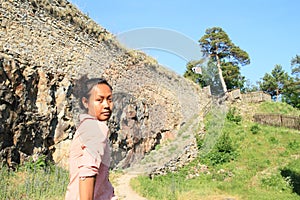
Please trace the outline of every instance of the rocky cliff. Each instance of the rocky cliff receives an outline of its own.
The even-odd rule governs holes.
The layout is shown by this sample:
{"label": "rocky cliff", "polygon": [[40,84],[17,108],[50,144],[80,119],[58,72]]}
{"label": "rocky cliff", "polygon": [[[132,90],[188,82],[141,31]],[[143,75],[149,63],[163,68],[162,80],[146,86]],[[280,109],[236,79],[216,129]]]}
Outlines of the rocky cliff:
{"label": "rocky cliff", "polygon": [[113,167],[125,168],[139,161],[147,153],[169,136],[175,137],[181,126],[195,115],[199,113],[207,98],[203,91],[194,84],[171,71],[157,64],[155,60],[141,52],[124,48],[116,41],[115,37],[65,0],[0,0],[0,111],[0,160],[12,167],[17,164],[21,163],[29,157],[36,159],[41,155],[45,155],[50,159],[63,166],[67,166],[68,147],[76,128],[78,115],[80,111],[72,94],[72,87],[74,80],[87,73],[91,77],[104,77],[111,83],[114,89],[114,98],[115,106],[114,113],[109,122],[111,133],[110,139],[113,151]]}

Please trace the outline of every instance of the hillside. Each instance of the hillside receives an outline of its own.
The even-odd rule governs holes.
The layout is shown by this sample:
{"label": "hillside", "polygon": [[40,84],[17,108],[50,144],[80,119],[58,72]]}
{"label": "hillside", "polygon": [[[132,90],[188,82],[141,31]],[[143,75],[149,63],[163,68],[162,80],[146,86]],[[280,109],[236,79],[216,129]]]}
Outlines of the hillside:
{"label": "hillside", "polygon": [[[132,181],[133,186],[140,194],[148,199],[181,200],[191,200],[208,199],[221,200],[225,199],[238,200],[264,200],[274,199],[278,200],[295,199],[299,199],[300,195],[300,157],[299,153],[300,145],[300,133],[298,130],[262,125],[253,122],[253,116],[255,112],[273,113],[274,111],[288,115],[299,115],[299,110],[293,108],[283,103],[267,102],[253,104],[240,102],[231,103],[227,102],[227,114],[223,116],[223,125],[220,131],[220,118],[216,119],[223,113],[218,109],[212,109],[210,113],[205,117],[205,137],[197,140],[199,151],[198,157],[194,161],[178,170],[161,175],[156,175],[151,178],[147,176],[140,176]],[[211,143],[211,138],[218,139]],[[207,151],[207,146],[212,147]]]}
{"label": "hillside", "polygon": [[[256,104],[251,104],[239,102],[231,103],[227,102],[228,108],[222,106],[216,108],[225,108],[231,114],[226,114],[218,109],[212,109],[204,119],[205,127],[196,125],[197,117],[185,125],[180,132],[182,141],[189,140],[185,132],[189,130],[193,133],[205,130],[205,137],[198,137],[197,144],[200,148],[198,156],[187,165],[183,166],[181,162],[181,157],[175,157],[182,155],[173,147],[178,147],[180,140],[176,139],[158,146],[131,170],[114,171],[110,174],[110,178],[120,199],[138,199],[143,200],[147,199],[182,200],[197,200],[201,199],[210,200],[222,200],[226,199],[235,200],[267,200],[272,199],[287,200],[299,199],[300,161],[299,151],[300,145],[300,136],[299,131],[290,129],[258,125],[251,120],[252,111],[275,110],[288,114],[300,112],[280,103],[267,102]],[[63,199],[68,180],[67,171],[55,166],[43,167],[46,163],[40,158],[37,163],[28,162],[16,171],[8,171],[4,168],[0,170],[1,184],[0,188],[4,189],[0,195],[0,199]],[[160,175],[154,170],[151,175],[141,176],[139,169],[144,167],[146,172],[156,167],[162,170]],[[173,155],[174,160],[162,166],[162,158]],[[186,148],[185,153],[189,154],[190,149]],[[210,140],[218,138],[222,140]],[[135,193],[132,188],[140,194]]]}
{"label": "hillside", "polygon": [[72,94],[72,86],[75,80],[85,73],[90,77],[104,77],[111,83],[114,89],[115,105],[114,113],[109,123],[111,130],[111,141],[113,152],[112,168],[126,168],[137,162],[164,140],[170,135],[176,137],[181,125],[189,121],[194,115],[199,113],[208,100],[208,94],[196,85],[164,67],[157,64],[155,60],[141,52],[124,48],[105,28],[97,24],[71,4],[64,0],[31,0],[27,1],[11,0],[2,0],[0,10],[1,20],[0,35],[0,80],[1,84],[0,93],[1,100],[0,105],[1,114],[0,119],[0,160],[13,168],[18,164],[23,162],[31,156],[35,159],[42,155],[62,166],[67,167],[68,146],[77,124],[79,111],[76,100]]}

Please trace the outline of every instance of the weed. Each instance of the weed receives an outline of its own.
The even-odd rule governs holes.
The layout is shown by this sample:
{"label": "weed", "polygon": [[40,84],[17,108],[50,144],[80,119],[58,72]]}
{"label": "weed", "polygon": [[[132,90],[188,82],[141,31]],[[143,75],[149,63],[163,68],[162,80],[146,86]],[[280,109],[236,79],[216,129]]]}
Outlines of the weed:
{"label": "weed", "polygon": [[299,141],[297,141],[294,139],[293,141],[288,143],[288,149],[295,150],[299,149],[300,147]]}
{"label": "weed", "polygon": [[242,117],[238,112],[237,108],[236,107],[232,107],[232,109],[231,107],[226,115],[226,119],[230,121],[235,122],[237,124],[239,124],[241,122],[242,118]]}
{"label": "weed", "polygon": [[45,155],[40,155],[42,156],[39,156],[37,160],[34,160],[31,156],[29,160],[30,161],[25,162],[24,165],[25,168],[33,170],[34,169],[43,169],[47,167],[45,166],[50,166],[47,160]]}
{"label": "weed", "polygon": [[258,124],[255,124],[251,126],[250,130],[252,133],[253,134],[257,134],[260,130],[260,128]]}
{"label": "weed", "polygon": [[269,142],[272,144],[277,144],[280,142],[273,136],[269,138]]}

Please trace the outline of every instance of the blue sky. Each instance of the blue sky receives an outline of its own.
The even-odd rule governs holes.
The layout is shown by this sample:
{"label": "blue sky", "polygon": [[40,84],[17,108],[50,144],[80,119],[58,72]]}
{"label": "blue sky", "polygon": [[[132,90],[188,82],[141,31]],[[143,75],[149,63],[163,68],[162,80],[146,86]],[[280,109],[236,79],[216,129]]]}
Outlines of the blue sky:
{"label": "blue sky", "polygon": [[[207,28],[216,27],[221,27],[229,36],[233,43],[234,43],[249,54],[251,60],[251,64],[241,68],[241,73],[254,84],[263,77],[265,73],[270,73],[276,64],[282,65],[283,69],[290,74],[291,70],[290,60],[297,55],[296,54],[300,55],[300,17],[299,13],[300,1],[296,0],[253,0],[249,1],[235,0],[216,0],[212,1],[192,0],[160,0],[129,0],[127,1],[121,0],[99,1],[85,0],[71,0],[70,2],[77,6],[81,11],[89,16],[100,25],[105,28],[114,35],[118,35],[135,29],[150,28],[148,27],[170,30],[183,35],[196,43],[204,35]],[[182,75],[186,69],[186,60],[171,52],[154,49],[150,50],[145,50],[146,53],[157,59],[159,63],[169,68]]]}

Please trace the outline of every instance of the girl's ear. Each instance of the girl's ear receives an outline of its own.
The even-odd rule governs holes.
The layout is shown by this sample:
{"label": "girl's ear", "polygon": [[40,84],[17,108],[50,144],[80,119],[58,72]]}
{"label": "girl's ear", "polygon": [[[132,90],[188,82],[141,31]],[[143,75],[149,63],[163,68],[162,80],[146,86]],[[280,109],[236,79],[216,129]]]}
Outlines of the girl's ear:
{"label": "girl's ear", "polygon": [[85,108],[88,109],[88,99],[85,97],[83,97],[82,100],[82,102]]}

